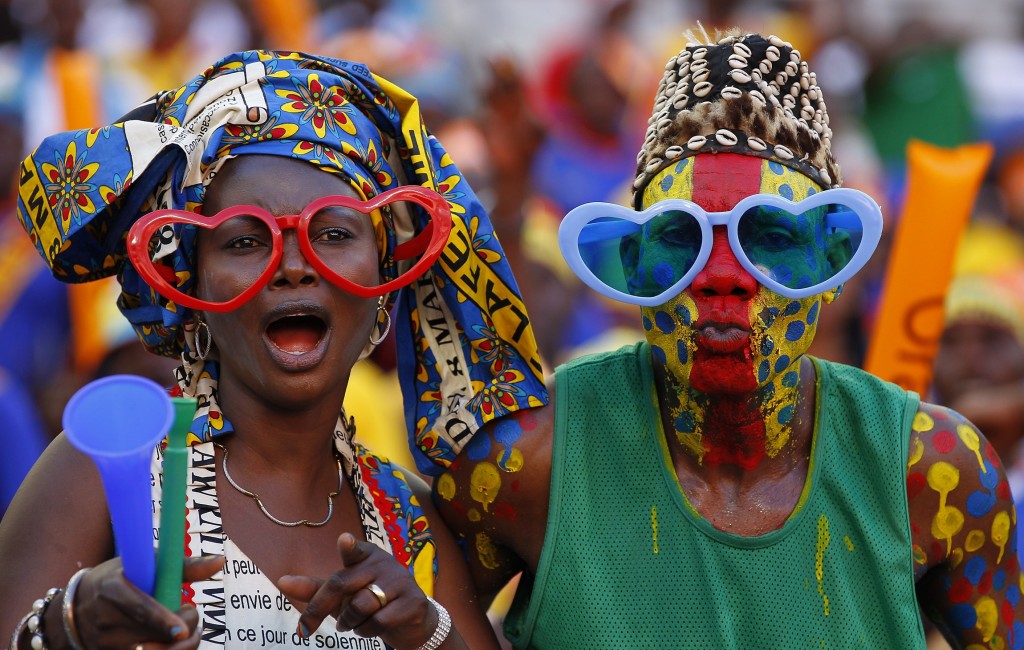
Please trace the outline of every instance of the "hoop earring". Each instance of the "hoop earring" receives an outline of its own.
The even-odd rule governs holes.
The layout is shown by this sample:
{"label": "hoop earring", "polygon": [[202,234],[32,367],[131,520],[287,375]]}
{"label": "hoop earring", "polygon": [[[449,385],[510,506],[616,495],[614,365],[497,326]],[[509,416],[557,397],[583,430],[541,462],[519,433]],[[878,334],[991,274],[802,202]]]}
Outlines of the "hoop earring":
{"label": "hoop earring", "polygon": [[375,339],[373,336],[371,330],[370,341],[371,345],[375,346],[381,343],[385,338],[389,332],[391,325],[391,320],[390,313],[383,307],[385,298],[381,296],[378,301],[377,314],[377,320],[380,320],[380,313],[383,312],[385,317],[385,325],[379,337]]}
{"label": "hoop earring", "polygon": [[[196,348],[196,353],[199,359],[205,361],[212,347],[213,342],[211,333],[207,324],[197,315],[195,333],[194,335]],[[204,345],[201,339],[201,331],[205,333],[205,337],[206,341]]]}

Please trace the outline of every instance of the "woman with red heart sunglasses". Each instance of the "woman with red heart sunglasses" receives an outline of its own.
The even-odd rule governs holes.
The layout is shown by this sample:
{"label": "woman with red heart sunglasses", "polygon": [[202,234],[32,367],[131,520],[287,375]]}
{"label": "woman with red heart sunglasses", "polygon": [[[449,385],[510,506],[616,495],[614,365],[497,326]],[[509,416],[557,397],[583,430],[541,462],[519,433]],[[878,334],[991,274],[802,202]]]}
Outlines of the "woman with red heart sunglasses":
{"label": "woman with red heart sunglasses", "polygon": [[[434,510],[424,480],[360,445],[355,422],[342,409],[353,366],[391,333],[397,346],[411,440],[435,462],[452,462],[466,437],[488,420],[547,401],[535,345],[523,305],[485,213],[440,144],[425,131],[415,98],[358,64],[300,54],[253,51],[229,56],[180,89],[159,95],[113,126],[50,136],[23,165],[19,218],[57,278],[81,282],[116,273],[123,291],[118,304],[149,350],[182,358],[172,394],[196,399],[198,408],[190,429],[185,496],[185,566],[180,607],[166,608],[125,580],[115,549],[103,490],[91,464],[60,435],[25,483],[0,526],[0,629],[12,634],[12,647],[130,648],[257,647],[491,648],[497,644],[471,583],[462,553]],[[150,486],[155,518],[160,512],[164,468],[156,448]],[[492,390],[508,387],[499,413]]]}

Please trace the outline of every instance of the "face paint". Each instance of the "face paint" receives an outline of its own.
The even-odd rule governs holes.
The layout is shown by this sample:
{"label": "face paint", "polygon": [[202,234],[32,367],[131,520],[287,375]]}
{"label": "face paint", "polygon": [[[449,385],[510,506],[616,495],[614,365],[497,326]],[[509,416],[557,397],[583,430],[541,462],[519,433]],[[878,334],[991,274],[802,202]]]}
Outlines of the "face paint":
{"label": "face paint", "polygon": [[[716,227],[711,257],[688,289],[661,306],[642,308],[643,324],[656,363],[664,367],[672,388],[668,407],[678,439],[686,451],[703,463],[731,463],[749,469],[757,466],[765,456],[775,457],[789,440],[800,379],[800,360],[814,338],[822,296],[791,300],[763,288],[739,263],[729,247],[723,227]],[[797,202],[821,189],[803,174],[773,162],[733,153],[688,157],[662,171],[644,190],[643,208],[669,198],[689,199],[708,211],[728,211],[742,198],[759,193],[776,194]],[[706,417],[713,409],[715,418]]]}

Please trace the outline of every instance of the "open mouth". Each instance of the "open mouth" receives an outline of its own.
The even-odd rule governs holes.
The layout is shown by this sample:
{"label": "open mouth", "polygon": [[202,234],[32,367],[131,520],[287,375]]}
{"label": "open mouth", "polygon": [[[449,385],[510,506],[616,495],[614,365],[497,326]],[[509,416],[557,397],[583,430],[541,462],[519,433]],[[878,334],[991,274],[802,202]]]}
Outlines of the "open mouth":
{"label": "open mouth", "polygon": [[320,317],[312,315],[294,315],[281,318],[270,323],[266,330],[267,337],[273,345],[282,351],[295,356],[303,355],[315,349],[323,338],[327,331],[327,325]]}

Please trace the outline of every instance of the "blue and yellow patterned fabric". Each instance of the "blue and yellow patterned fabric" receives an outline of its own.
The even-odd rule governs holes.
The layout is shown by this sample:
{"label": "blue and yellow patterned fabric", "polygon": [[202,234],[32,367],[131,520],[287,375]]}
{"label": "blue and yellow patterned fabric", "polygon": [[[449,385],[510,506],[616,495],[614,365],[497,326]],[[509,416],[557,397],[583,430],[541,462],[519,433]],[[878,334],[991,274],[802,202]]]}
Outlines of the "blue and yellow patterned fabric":
{"label": "blue and yellow patterned fabric", "polygon": [[[425,130],[416,98],[357,63],[299,53],[250,51],[229,55],[180,88],[157,95],[115,124],[48,136],[22,165],[18,217],[56,278],[68,282],[84,282],[116,274],[123,291],[117,304],[147,348],[158,354],[191,356],[188,332],[192,331],[194,314],[153,292],[127,260],[125,240],[129,227],[144,213],[165,207],[200,212],[206,186],[227,158],[250,154],[272,154],[300,159],[343,177],[365,198],[403,184],[423,185],[444,195],[451,207],[454,222],[449,244],[428,273],[388,301],[402,303],[396,331],[407,423],[421,472],[439,473],[482,424],[504,414],[547,402],[541,366],[528,316],[486,212],[441,144]],[[391,279],[400,272],[392,254],[396,245],[409,239],[427,223],[425,214],[397,215],[385,216],[381,250],[381,276]],[[183,292],[190,290],[195,274],[195,228],[182,227],[175,234],[175,252],[163,260]]]}

